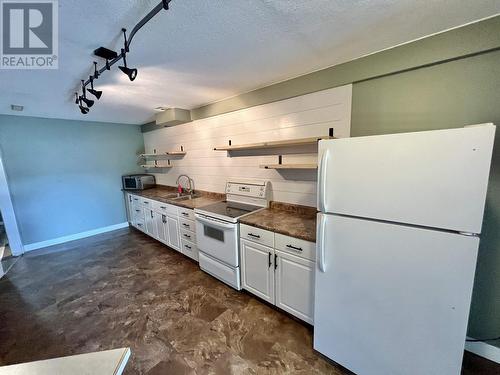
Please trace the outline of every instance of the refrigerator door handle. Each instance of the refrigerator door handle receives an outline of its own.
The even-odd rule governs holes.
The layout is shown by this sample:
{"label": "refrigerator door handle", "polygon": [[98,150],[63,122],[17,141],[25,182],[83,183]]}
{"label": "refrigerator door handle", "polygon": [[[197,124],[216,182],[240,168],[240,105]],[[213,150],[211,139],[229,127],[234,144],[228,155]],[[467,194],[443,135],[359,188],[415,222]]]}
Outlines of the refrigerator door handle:
{"label": "refrigerator door handle", "polygon": [[318,264],[320,271],[324,273],[326,272],[325,253],[324,246],[325,224],[326,219],[325,221],[324,215],[320,213],[319,215],[318,213],[319,219],[319,221],[317,229],[318,233],[317,234],[317,252]]}
{"label": "refrigerator door handle", "polygon": [[319,168],[318,189],[318,210],[321,212],[326,212],[325,203],[325,196],[324,198],[326,187],[326,171],[328,159],[328,148],[326,148],[323,153],[321,157]]}

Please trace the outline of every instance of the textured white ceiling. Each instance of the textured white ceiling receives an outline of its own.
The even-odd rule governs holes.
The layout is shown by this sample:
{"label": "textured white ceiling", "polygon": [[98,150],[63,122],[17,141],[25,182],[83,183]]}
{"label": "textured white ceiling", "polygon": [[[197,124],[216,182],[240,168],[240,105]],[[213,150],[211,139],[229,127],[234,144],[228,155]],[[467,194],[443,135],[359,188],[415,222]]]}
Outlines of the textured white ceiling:
{"label": "textured white ceiling", "polygon": [[[104,90],[104,94],[88,115],[81,115],[72,97],[80,81],[92,72],[93,50],[102,45],[119,51],[122,44],[120,27],[131,28],[160,1],[156,0],[59,0],[59,70],[12,71],[0,70],[0,113],[7,114],[139,124],[151,121],[156,106],[191,108],[346,61],[379,50],[492,15],[500,12],[500,2],[496,0],[186,0],[172,0],[169,11],[162,11],[136,35],[127,58],[128,65],[139,69],[138,78],[132,83],[118,69],[116,65],[96,82],[96,88]],[[25,105],[24,112],[11,112],[10,104]]]}

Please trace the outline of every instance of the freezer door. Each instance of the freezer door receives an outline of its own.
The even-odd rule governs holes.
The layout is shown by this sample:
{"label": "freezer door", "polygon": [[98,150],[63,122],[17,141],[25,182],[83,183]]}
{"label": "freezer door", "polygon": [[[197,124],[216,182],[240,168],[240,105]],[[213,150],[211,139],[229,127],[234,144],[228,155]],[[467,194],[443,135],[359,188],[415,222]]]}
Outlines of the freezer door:
{"label": "freezer door", "polygon": [[401,374],[408,375],[458,375],[461,368],[479,239],[471,236],[339,216],[319,214],[318,258],[315,277],[314,338],[314,348],[341,365],[360,375],[368,374],[373,375]]}
{"label": "freezer door", "polygon": [[318,191],[318,209],[323,212],[370,218],[480,234],[486,195],[495,131],[495,125],[485,124],[462,128],[320,141],[319,146],[320,161]]}

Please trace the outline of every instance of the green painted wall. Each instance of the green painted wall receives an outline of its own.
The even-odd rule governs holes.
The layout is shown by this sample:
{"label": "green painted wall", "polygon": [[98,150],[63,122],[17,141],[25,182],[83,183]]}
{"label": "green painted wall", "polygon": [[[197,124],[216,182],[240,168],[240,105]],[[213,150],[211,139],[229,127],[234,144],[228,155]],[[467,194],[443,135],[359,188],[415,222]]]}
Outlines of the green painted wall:
{"label": "green painted wall", "polygon": [[447,63],[359,83],[353,84],[352,127],[352,135],[356,136],[447,128],[486,122],[495,122],[499,127],[496,137],[486,210],[480,246],[469,326],[469,335],[475,337],[488,337],[500,335],[500,50]]}

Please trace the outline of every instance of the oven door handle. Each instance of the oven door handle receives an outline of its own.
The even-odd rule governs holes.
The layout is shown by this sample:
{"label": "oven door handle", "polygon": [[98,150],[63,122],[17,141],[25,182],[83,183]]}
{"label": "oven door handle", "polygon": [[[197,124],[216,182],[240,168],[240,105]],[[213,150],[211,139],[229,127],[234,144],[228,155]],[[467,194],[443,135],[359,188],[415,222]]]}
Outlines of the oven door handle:
{"label": "oven door handle", "polygon": [[213,227],[219,228],[230,229],[234,230],[235,228],[235,224],[227,223],[223,223],[219,221],[212,220],[208,218],[199,215],[195,213],[195,219],[199,221]]}

